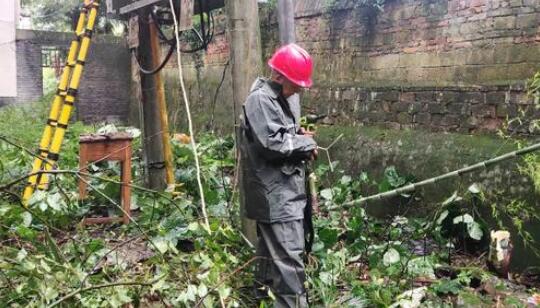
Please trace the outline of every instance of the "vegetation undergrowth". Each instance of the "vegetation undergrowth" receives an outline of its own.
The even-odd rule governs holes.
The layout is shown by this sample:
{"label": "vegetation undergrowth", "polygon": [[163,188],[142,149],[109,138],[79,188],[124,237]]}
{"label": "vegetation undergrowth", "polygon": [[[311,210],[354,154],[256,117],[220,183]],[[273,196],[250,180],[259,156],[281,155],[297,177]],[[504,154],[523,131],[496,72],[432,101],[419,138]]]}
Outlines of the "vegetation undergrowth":
{"label": "vegetation undergrowth", "polygon": [[[269,307],[272,297],[259,304],[252,296],[253,251],[240,235],[233,138],[208,135],[199,137],[203,179],[211,226],[211,234],[202,227],[191,147],[175,137],[173,143],[177,181],[183,184],[178,195],[139,189],[144,177],[140,137],[135,137],[133,166],[134,184],[132,195],[133,221],[127,225],[81,226],[84,216],[119,215],[119,165],[112,163],[97,163],[89,168],[90,194],[84,201],[78,200],[78,135],[86,132],[127,130],[139,136],[137,129],[108,125],[97,128],[75,123],[68,129],[58,169],[47,192],[37,192],[26,209],[20,204],[19,196],[25,184],[24,176],[32,163],[33,155],[19,146],[33,150],[43,128],[41,124],[46,117],[44,103],[28,107],[13,107],[0,109],[0,218],[0,304],[9,307],[74,307],[118,307],[128,304],[134,307],[156,306],[177,307]],[[313,306],[345,307],[442,307],[456,304],[525,306],[525,301],[534,290],[495,276],[486,270],[483,253],[487,239],[487,225],[475,209],[483,200],[481,189],[473,184],[467,191],[457,192],[439,205],[439,210],[422,217],[409,217],[404,214],[381,218],[372,217],[362,206],[343,211],[340,204],[359,197],[369,187],[384,191],[405,185],[413,179],[392,168],[387,169],[383,179],[373,180],[366,174],[352,176],[337,168],[337,161],[331,166],[321,163],[315,170],[322,182],[319,194],[323,212],[315,221],[316,236],[312,254],[307,258],[309,300]],[[414,196],[401,196],[392,202],[407,204]],[[337,181],[329,184],[330,172]]]}

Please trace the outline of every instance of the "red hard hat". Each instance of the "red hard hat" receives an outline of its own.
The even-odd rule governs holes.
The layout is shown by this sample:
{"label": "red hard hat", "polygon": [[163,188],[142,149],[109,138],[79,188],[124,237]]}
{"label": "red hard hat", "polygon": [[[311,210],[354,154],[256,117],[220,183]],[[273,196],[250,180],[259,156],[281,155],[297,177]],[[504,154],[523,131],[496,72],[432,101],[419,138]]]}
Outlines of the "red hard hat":
{"label": "red hard hat", "polygon": [[293,83],[304,88],[308,88],[312,86],[312,81],[311,77],[313,65],[312,59],[308,52],[299,46],[293,43],[281,47],[276,51],[268,62],[268,64],[271,68],[280,73]]}

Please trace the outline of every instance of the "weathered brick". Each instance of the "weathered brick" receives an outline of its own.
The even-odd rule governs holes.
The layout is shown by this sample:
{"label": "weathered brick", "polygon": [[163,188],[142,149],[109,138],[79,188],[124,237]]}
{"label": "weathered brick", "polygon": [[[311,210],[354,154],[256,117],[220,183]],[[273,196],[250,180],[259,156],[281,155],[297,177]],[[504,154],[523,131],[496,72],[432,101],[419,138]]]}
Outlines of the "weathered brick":
{"label": "weathered brick", "polygon": [[449,103],[458,102],[460,95],[460,93],[459,92],[451,91],[446,91],[442,92],[438,92],[436,95],[437,99],[437,101],[444,103]]}
{"label": "weathered brick", "polygon": [[400,112],[402,113],[398,113],[397,118],[397,122],[401,124],[408,124],[412,123],[412,116],[409,114],[405,112]]}
{"label": "weathered brick", "polygon": [[432,114],[431,119],[431,125],[434,126],[440,126],[440,124],[442,121],[444,117],[442,114]]}
{"label": "weathered brick", "polygon": [[423,104],[419,102],[414,102],[409,105],[408,112],[412,114],[415,114],[423,110]]}
{"label": "weathered brick", "polygon": [[461,117],[460,116],[447,114],[441,120],[439,124],[439,125],[446,126],[456,126],[460,123],[461,119]]}
{"label": "weathered brick", "polygon": [[374,123],[381,122],[384,120],[384,114],[380,112],[369,112],[367,115],[367,120]]}
{"label": "weathered brick", "polygon": [[448,113],[453,114],[462,115],[466,115],[470,113],[470,105],[466,103],[452,103],[447,105],[447,109]]}
{"label": "weathered brick", "polygon": [[392,106],[391,110],[395,112],[404,112],[408,111],[409,107],[410,104],[406,102],[396,102],[392,104]]}
{"label": "weathered brick", "polygon": [[517,105],[505,104],[506,103],[501,103],[496,105],[496,116],[504,118],[509,117],[513,117],[517,116],[518,112],[518,110]]}
{"label": "weathered brick", "polygon": [[399,123],[393,122],[386,122],[384,125],[384,127],[388,129],[397,130],[401,129],[402,124],[401,126]]}
{"label": "weathered brick", "polygon": [[473,116],[480,117],[494,117],[496,114],[495,110],[495,106],[491,105],[478,104],[476,105],[471,106],[471,113]]}
{"label": "weathered brick", "polygon": [[415,93],[416,99],[417,101],[426,102],[430,102],[434,101],[435,96],[435,92],[431,91],[423,91],[421,92],[417,92]]}
{"label": "weathered brick", "polygon": [[501,16],[503,17],[498,17],[494,18],[494,28],[497,30],[514,29],[516,25],[516,17],[514,16]]}
{"label": "weathered brick", "polygon": [[478,92],[467,92],[463,93],[460,93],[458,97],[458,102],[463,103],[476,104],[483,103],[484,101],[484,93]]}
{"label": "weathered brick", "polygon": [[497,104],[504,103],[506,99],[506,94],[503,92],[490,92],[486,94],[486,103],[491,104]]}
{"label": "weathered brick", "polygon": [[484,118],[478,126],[478,128],[482,131],[494,131],[498,129],[502,124],[502,120],[501,119],[493,118]]}
{"label": "weathered brick", "polygon": [[516,28],[520,29],[535,28],[537,29],[540,23],[538,13],[531,13],[533,14],[522,15],[517,19],[517,23]]}
{"label": "weathered brick", "polygon": [[343,91],[342,95],[342,99],[345,100],[351,100],[353,99],[355,95],[354,94],[354,90],[352,89],[348,89],[344,91]]}
{"label": "weathered brick", "polygon": [[431,119],[431,115],[428,113],[419,113],[415,115],[414,116],[414,121],[415,123],[424,124],[429,124]]}
{"label": "weathered brick", "polygon": [[431,103],[427,105],[427,111],[432,114],[442,114],[446,113],[446,106],[442,104],[438,103]]}
{"label": "weathered brick", "polygon": [[379,100],[386,101],[398,101],[399,99],[399,92],[397,91],[384,91],[386,92],[381,92],[377,95],[377,99]]}
{"label": "weathered brick", "polygon": [[401,92],[400,95],[399,100],[403,102],[414,102],[416,97],[415,93],[413,92]]}
{"label": "weathered brick", "polygon": [[476,127],[480,122],[479,118],[475,116],[472,116],[468,117],[465,123],[470,127]]}

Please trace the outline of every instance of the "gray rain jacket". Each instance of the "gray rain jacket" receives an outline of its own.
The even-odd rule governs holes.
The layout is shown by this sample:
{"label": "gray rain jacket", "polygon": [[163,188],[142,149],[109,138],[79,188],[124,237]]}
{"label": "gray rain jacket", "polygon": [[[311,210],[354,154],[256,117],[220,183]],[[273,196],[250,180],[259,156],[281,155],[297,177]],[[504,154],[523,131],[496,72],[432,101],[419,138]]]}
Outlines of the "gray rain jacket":
{"label": "gray rain jacket", "polygon": [[303,211],[306,205],[305,178],[304,161],[308,159],[311,153],[317,146],[315,141],[311,137],[298,134],[300,113],[299,95],[295,94],[287,99],[280,95],[282,86],[270,80],[259,78],[254,83],[243,107],[243,112],[240,139],[243,179],[245,194],[246,214],[248,218],[267,223],[297,220],[303,218]]}

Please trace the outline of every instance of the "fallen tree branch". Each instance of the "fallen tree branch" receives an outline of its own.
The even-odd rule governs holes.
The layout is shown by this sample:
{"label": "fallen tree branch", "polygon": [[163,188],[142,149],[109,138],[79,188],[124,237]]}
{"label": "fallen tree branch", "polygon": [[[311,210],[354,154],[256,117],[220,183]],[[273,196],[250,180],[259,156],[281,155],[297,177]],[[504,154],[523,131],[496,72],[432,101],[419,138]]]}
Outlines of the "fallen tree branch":
{"label": "fallen tree branch", "polygon": [[[76,170],[53,170],[45,171],[43,170],[32,173],[27,174],[16,179],[4,185],[0,186],[0,191],[2,191],[13,195],[16,194],[10,191],[9,192],[9,188],[33,176],[43,174],[55,174],[53,175],[65,174],[77,176],[83,176],[104,181],[107,182],[120,185],[124,185],[144,192],[151,193],[163,198],[176,207],[180,212],[185,213],[176,203],[175,200],[168,196],[164,193],[133,184],[129,183],[125,183],[107,178]],[[20,196],[16,195],[19,200]]]}
{"label": "fallen tree branch", "polygon": [[370,196],[347,202],[342,204],[343,207],[350,207],[366,203],[375,200],[381,200],[398,196],[402,194],[411,192],[421,187],[437,183],[437,182],[451,178],[458,177],[465,174],[480,170],[507,160],[539,150],[540,150],[540,143],[537,143],[528,147],[486,160],[467,167],[463,168],[415,183],[411,184],[389,191]]}

